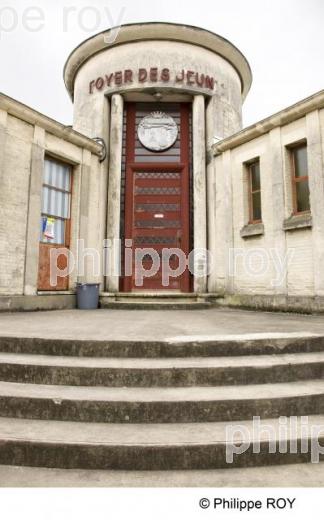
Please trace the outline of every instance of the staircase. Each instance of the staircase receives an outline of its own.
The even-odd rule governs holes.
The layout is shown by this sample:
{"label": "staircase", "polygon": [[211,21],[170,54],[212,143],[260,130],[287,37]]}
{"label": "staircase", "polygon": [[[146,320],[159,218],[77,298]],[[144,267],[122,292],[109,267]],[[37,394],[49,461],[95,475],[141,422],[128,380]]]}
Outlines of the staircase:
{"label": "staircase", "polygon": [[[295,443],[298,448],[287,453],[269,453],[269,440],[264,433],[256,440],[252,422],[253,416],[260,416],[263,424],[278,431],[280,416],[309,416],[309,426],[322,426],[321,443],[324,439],[324,336],[290,337],[275,335],[273,339],[233,340],[222,339],[199,341],[98,341],[66,339],[0,338],[0,465],[87,470],[210,470],[309,462],[311,453],[302,453],[301,444],[311,445],[313,432],[304,432],[299,426],[296,441],[288,434],[288,443]],[[233,464],[226,464],[227,437],[226,428],[242,424],[253,440],[261,441],[259,453],[253,453],[251,445],[242,455],[234,457]]]}

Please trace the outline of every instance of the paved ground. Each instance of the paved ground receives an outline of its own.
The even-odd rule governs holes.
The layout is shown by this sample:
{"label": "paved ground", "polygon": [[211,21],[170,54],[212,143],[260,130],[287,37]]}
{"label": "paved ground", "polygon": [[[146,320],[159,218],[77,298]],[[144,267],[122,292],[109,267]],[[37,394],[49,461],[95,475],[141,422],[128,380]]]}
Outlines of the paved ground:
{"label": "paved ground", "polygon": [[324,316],[310,316],[293,314],[275,313],[220,309],[178,311],[166,310],[107,310],[85,311],[74,310],[43,312],[19,313],[0,313],[0,336],[16,336],[50,338],[109,340],[148,340],[219,339],[223,336],[229,338],[237,336],[247,339],[255,337],[279,337],[297,335],[324,335]]}
{"label": "paved ground", "polygon": [[0,466],[0,487],[247,487],[311,487],[322,487],[324,479],[324,463],[318,464],[302,464],[252,468],[194,471],[133,471],[101,471],[65,470],[34,468],[27,468],[11,466]]}

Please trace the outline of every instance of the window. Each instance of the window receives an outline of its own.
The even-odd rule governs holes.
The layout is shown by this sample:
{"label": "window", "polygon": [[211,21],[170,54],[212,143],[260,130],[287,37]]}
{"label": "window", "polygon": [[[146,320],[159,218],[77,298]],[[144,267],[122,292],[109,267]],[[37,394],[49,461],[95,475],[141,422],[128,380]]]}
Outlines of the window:
{"label": "window", "polygon": [[247,165],[248,169],[248,178],[249,200],[249,224],[258,223],[262,222],[261,197],[261,192],[260,169],[260,164],[259,160],[255,160]]}
{"label": "window", "polygon": [[69,237],[70,210],[71,200],[71,166],[46,158],[43,178],[42,201],[41,228],[41,242],[44,243],[60,245],[68,245]]}
{"label": "window", "polygon": [[307,150],[307,144],[301,144],[290,149],[292,165],[293,196],[293,206],[294,214],[304,213],[310,211],[310,205],[308,175]]}

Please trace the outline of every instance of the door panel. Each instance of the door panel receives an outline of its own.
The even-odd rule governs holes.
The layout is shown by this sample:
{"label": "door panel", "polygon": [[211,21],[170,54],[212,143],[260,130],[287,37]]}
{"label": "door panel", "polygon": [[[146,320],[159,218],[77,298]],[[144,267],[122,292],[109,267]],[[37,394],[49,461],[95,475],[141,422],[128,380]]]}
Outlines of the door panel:
{"label": "door panel", "polygon": [[[45,291],[51,291],[55,290],[60,291],[67,290],[69,281],[68,277],[58,277],[56,286],[54,288],[50,283],[50,255],[52,249],[62,248],[64,246],[57,246],[50,244],[46,244],[40,243],[39,252],[39,262],[38,285],[38,290]],[[60,255],[57,259],[56,264],[59,270],[65,270],[67,267],[68,249],[66,249],[67,255]]]}

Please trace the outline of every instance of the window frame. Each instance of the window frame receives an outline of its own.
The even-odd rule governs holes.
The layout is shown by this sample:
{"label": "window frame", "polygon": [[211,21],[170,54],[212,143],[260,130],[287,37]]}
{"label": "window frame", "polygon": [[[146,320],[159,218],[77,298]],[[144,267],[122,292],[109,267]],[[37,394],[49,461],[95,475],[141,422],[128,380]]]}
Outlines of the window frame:
{"label": "window frame", "polygon": [[[309,207],[307,210],[301,211],[298,210],[297,194],[297,184],[303,182],[307,181],[308,189],[310,193],[309,184],[308,166],[307,147],[307,140],[302,140],[287,147],[289,154],[291,173],[292,197],[292,207],[294,216],[306,215],[311,213],[311,208],[310,197],[309,200]],[[295,151],[300,148],[306,148],[307,166],[307,175],[300,177],[296,177],[296,170]]]}
{"label": "window frame", "polygon": [[[248,180],[247,178],[248,192],[248,203],[249,217],[248,224],[260,224],[263,222],[262,217],[262,196],[261,179],[261,175],[260,158],[256,157],[246,163],[247,172]],[[260,176],[260,188],[257,190],[253,190],[252,175],[252,168],[254,164],[259,164]],[[261,219],[254,219],[254,212],[253,195],[256,193],[260,193],[260,201]]]}
{"label": "window frame", "polygon": [[[42,198],[44,188],[46,188],[62,193],[68,194],[70,197],[69,218],[60,217],[56,215],[54,215],[41,211],[41,218],[46,217],[53,218],[64,222],[64,243],[51,242],[47,242],[43,241],[41,236],[40,243],[44,245],[69,248],[71,240],[71,220],[72,203],[73,181],[73,166],[69,163],[59,159],[52,157],[49,155],[45,155],[44,160],[44,166],[42,182]],[[69,189],[68,191],[58,187],[52,186],[44,182],[45,162],[48,161],[54,162],[70,169],[70,178]]]}

